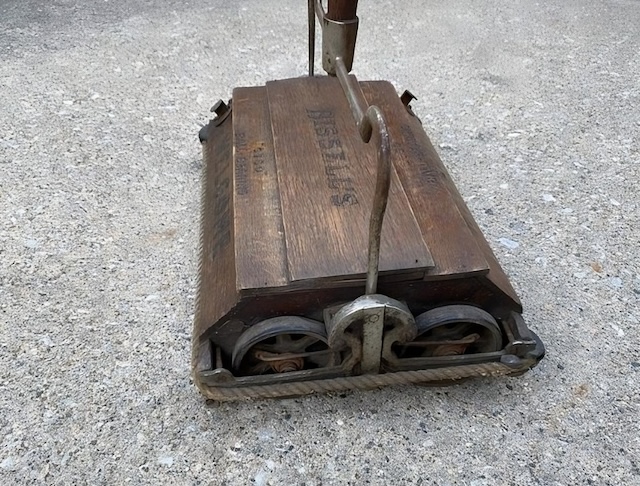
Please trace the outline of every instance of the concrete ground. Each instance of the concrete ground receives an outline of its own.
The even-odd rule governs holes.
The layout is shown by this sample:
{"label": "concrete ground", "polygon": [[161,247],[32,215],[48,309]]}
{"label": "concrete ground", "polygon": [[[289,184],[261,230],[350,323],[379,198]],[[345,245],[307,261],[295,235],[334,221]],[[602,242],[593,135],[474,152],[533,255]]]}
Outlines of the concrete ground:
{"label": "concrete ground", "polygon": [[306,70],[306,8],[304,0],[225,1],[3,0],[0,11],[0,484],[15,484],[220,484],[627,485],[640,485],[640,273],[638,181],[640,177],[640,2],[631,0],[404,1],[374,0],[360,3],[361,28],[354,71],[362,79],[389,79],[401,90],[409,88],[420,98],[413,106],[524,302],[526,322],[544,339],[549,354],[537,368],[521,378],[485,379],[447,388],[399,387],[369,392],[223,405],[205,403],[189,380],[190,338],[196,283],[201,156],[197,133],[214,101],[229,97],[233,87],[300,75]]}

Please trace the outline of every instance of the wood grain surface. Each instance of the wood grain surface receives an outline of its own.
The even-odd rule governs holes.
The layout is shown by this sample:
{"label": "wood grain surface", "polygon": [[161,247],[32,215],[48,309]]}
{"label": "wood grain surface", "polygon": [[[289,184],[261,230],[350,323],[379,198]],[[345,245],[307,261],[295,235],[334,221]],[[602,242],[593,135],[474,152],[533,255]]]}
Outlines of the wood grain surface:
{"label": "wood grain surface", "polygon": [[377,104],[384,112],[388,122],[391,141],[392,160],[417,219],[424,238],[428,245],[436,264],[428,273],[432,275],[468,274],[489,271],[488,264],[459,208],[453,192],[455,188],[446,170],[429,142],[417,118],[410,115],[399,99],[394,88],[389,82],[361,82],[363,91],[370,104]]}
{"label": "wood grain surface", "polygon": [[237,284],[239,290],[282,286],[288,283],[284,237],[278,184],[271,131],[269,110],[265,87],[238,88],[233,91],[234,126],[234,190],[236,258],[237,266]]}
{"label": "wood grain surface", "polygon": [[[369,218],[373,199],[377,159],[375,138],[369,145],[361,141],[346,99],[337,78],[319,77],[293,79],[267,83],[269,103],[286,241],[288,270],[292,281],[358,275],[366,273]],[[389,200],[383,228],[380,270],[398,272],[431,268],[433,262],[406,196],[393,169]]]}

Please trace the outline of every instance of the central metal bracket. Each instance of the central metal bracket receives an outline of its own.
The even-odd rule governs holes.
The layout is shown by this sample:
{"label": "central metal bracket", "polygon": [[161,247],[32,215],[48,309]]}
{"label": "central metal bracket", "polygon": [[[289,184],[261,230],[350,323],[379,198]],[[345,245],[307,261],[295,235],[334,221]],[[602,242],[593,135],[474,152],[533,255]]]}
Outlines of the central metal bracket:
{"label": "central metal bracket", "polygon": [[358,17],[346,20],[338,20],[329,18],[327,13],[323,11],[321,0],[308,0],[309,32],[309,76],[314,76],[315,44],[315,16],[317,16],[322,28],[322,58],[323,68],[329,75],[336,76],[337,69],[334,58],[339,57],[343,59],[347,72],[351,71],[354,57],[359,21]]}
{"label": "central metal bracket", "polygon": [[338,21],[329,19],[324,15],[321,20],[322,24],[323,36],[322,61],[324,70],[330,75],[336,76],[336,72],[335,57],[343,58],[347,71],[351,71],[354,57],[356,40],[359,20],[358,18],[348,21]]}
{"label": "central metal bracket", "polygon": [[362,296],[338,309],[335,313],[328,309],[325,314],[325,326],[327,330],[328,343],[331,349],[339,349],[350,348],[353,356],[358,356],[360,364],[360,373],[365,374],[375,374],[380,373],[384,337],[385,333],[391,333],[406,339],[410,339],[416,336],[416,326],[414,318],[406,305],[396,300],[380,294]]}

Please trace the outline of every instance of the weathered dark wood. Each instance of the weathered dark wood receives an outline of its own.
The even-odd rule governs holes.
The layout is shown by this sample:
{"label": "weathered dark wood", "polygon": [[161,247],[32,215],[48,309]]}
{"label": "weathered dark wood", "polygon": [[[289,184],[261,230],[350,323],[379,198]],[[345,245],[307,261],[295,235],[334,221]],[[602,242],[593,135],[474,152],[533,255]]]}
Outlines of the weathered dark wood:
{"label": "weathered dark wood", "polygon": [[358,0],[329,0],[327,10],[327,18],[338,21],[353,20],[356,16]]}
{"label": "weathered dark wood", "polygon": [[485,238],[417,118],[409,114],[399,99],[390,95],[396,91],[388,82],[366,82],[361,84],[370,103],[379,103],[390,120],[390,130],[396,151],[392,148],[393,160],[435,261],[437,266],[430,270],[427,277],[431,276],[454,273],[486,272],[486,277],[490,283],[510,297],[518,308],[521,302]]}
{"label": "weathered dark wood", "polygon": [[194,336],[198,337],[228,313],[237,300],[233,221],[233,203],[232,190],[233,184],[232,163],[232,118],[228,117],[220,126],[209,128],[208,140],[203,146],[204,157],[203,186],[201,205],[201,249],[198,298],[194,323]]}
{"label": "weathered dark wood", "polygon": [[447,172],[428,141],[418,119],[410,115],[399,99],[392,85],[387,82],[361,82],[363,91],[370,104],[377,104],[383,111],[387,120],[391,141],[392,160],[417,219],[422,233],[435,261],[435,267],[428,272],[429,275],[469,274],[488,271],[489,267],[480,248],[459,209],[452,193],[455,188]]}
{"label": "weathered dark wood", "polygon": [[[336,78],[324,77],[287,80],[267,83],[285,232],[289,273],[292,281],[357,275],[366,273],[369,222],[375,186],[375,175],[377,160],[375,140],[368,144],[362,142],[345,96]],[[380,270],[398,272],[433,267],[433,262],[405,194],[394,171],[382,235]]]}
{"label": "weathered dark wood", "polygon": [[288,283],[286,271],[286,257],[279,191],[273,147],[268,101],[265,87],[235,89],[233,94],[234,117],[233,121],[234,135],[234,190],[236,261],[238,290],[279,287]]}

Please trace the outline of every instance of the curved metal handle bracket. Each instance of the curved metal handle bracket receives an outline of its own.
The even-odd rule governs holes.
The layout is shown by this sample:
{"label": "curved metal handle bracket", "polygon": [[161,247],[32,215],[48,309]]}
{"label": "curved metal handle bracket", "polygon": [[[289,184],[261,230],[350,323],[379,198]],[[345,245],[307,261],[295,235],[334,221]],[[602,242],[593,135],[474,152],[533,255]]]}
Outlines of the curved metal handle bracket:
{"label": "curved metal handle bracket", "polygon": [[358,81],[354,76],[350,76],[342,58],[336,56],[334,60],[338,78],[347,98],[357,125],[361,138],[365,143],[369,143],[374,132],[378,135],[377,166],[376,185],[369,227],[369,240],[366,288],[366,294],[376,294],[377,286],[382,227],[387,204],[390,185],[391,166],[390,153],[390,142],[388,128],[383,114],[380,108],[376,106],[369,106],[359,88]]}

